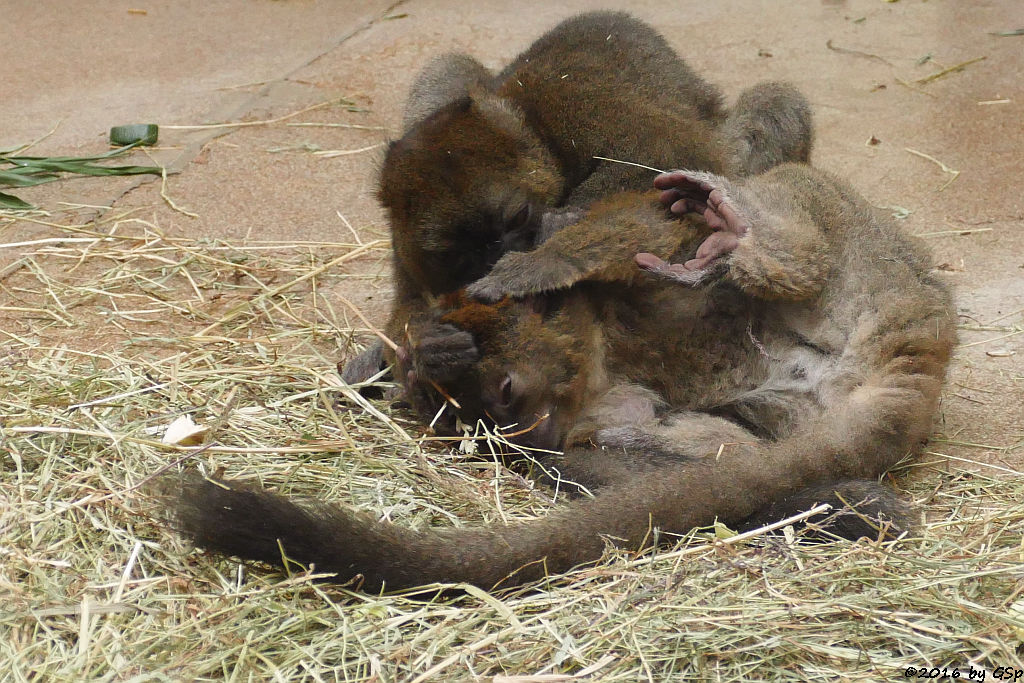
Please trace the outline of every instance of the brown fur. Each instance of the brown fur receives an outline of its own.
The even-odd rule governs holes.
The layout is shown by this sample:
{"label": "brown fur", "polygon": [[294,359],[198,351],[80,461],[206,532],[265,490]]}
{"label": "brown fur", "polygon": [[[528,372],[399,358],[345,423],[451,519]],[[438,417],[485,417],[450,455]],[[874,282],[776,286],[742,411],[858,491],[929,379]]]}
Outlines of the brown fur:
{"label": "brown fur", "polygon": [[[413,85],[406,110],[404,135],[390,145],[382,168],[378,195],[389,216],[394,252],[395,304],[385,332],[408,351],[409,362],[400,364],[399,382],[411,368],[421,379],[443,381],[476,358],[476,349],[454,328],[436,325],[427,313],[435,295],[453,291],[481,277],[504,252],[528,250],[559,227],[559,207],[581,207],[620,190],[649,188],[653,171],[594,159],[595,155],[636,162],[657,168],[679,165],[738,175],[758,171],[784,160],[805,161],[810,152],[812,133],[809,107],[798,91],[784,84],[761,84],[742,95],[734,112],[726,112],[717,89],[692,71],[653,28],[622,13],[592,12],[566,20],[548,32],[495,76],[467,54],[448,54],[429,62]],[[361,381],[377,370],[387,354],[379,345],[349,363],[342,374],[348,382]]]}
{"label": "brown fur", "polygon": [[563,400],[554,384],[522,381],[513,393],[533,407],[504,415],[525,423],[553,410],[551,422],[572,426],[555,428],[552,445],[590,436],[582,425],[614,423],[607,413],[592,421],[586,418],[601,392],[633,385],[652,392],[662,404],[677,409],[724,413],[766,435],[784,435],[793,425],[875,385],[891,388],[913,380],[932,406],[953,342],[953,319],[948,295],[928,271],[928,257],[844,183],[825,173],[800,165],[783,165],[763,175],[734,183],[703,173],[741,212],[747,227],[733,249],[701,268],[660,273],[706,286],[686,288],[640,273],[630,256],[644,250],[671,261],[688,261],[716,236],[692,221],[680,223],[666,217],[658,202],[643,195],[620,195],[596,206],[587,219],[560,232],[534,252],[507,255],[469,292],[489,298],[505,295],[520,297],[567,289],[554,312],[532,313],[537,304],[523,305],[500,353],[487,355],[460,381],[446,387],[456,396],[482,396],[487,413],[502,411],[486,401],[489,387],[501,385],[505,377],[526,368],[541,378],[548,369],[535,370],[541,357],[563,368],[564,358],[585,360],[568,374],[588,378],[587,401]]}
{"label": "brown fur", "polygon": [[[608,539],[636,549],[652,541],[654,529],[677,533],[716,521],[739,525],[761,511],[775,516],[791,500],[821,499],[838,486],[841,497],[879,491],[871,481],[917,448],[930,431],[944,373],[954,341],[954,315],[947,291],[929,275],[926,255],[839,180],[806,167],[786,166],[737,185],[711,178],[718,188],[727,187],[749,228],[730,252],[701,277],[702,286],[688,288],[621,269],[639,245],[676,261],[693,256],[707,240],[707,228],[666,218],[664,210],[645,196],[612,198],[528,256],[539,264],[527,289],[546,290],[576,284],[558,295],[490,308],[456,309],[450,319],[473,329],[485,354],[470,372],[449,387],[471,412],[525,425],[549,415],[519,441],[539,447],[565,446],[565,454],[548,459],[549,469],[599,490],[540,519],[489,528],[412,530],[376,521],[361,513],[319,503],[301,506],[264,492],[187,478],[175,503],[181,530],[199,545],[249,558],[280,563],[280,547],[292,559],[337,573],[339,581],[359,577],[367,589],[398,588],[438,581],[472,583],[486,588],[533,579],[599,558]],[[633,236],[576,263],[567,247],[598,233],[609,222]],[[566,258],[578,269],[570,278],[551,264]]]}

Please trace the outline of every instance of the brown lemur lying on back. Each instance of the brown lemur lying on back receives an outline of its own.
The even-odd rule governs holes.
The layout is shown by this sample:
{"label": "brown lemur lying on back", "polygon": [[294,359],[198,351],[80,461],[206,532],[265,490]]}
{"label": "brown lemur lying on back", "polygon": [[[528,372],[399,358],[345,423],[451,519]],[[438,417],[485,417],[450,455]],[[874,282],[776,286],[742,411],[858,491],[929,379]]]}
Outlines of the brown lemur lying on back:
{"label": "brown lemur lying on back", "polygon": [[[466,292],[485,301],[541,295],[531,305],[540,312],[512,317],[503,334],[488,336],[491,346],[473,370],[448,386],[470,420],[485,415],[498,424],[539,425],[519,438],[538,449],[594,441],[595,432],[647,452],[686,434],[670,428],[678,409],[725,417],[763,438],[782,439],[808,419],[865,392],[872,383],[891,388],[909,382],[927,384],[919,392],[928,402],[908,402],[907,410],[928,428],[954,337],[951,301],[941,284],[930,275],[927,257],[887,219],[881,218],[852,189],[834,177],[804,165],[785,164],[762,175],[733,183],[711,173],[678,171],[657,177],[662,200],[675,214],[703,213],[704,222],[673,224],[652,196],[625,193],[597,205],[581,225],[567,227],[533,252],[508,254]],[[607,483],[602,475],[572,466],[570,477],[588,483]],[[474,330],[471,304],[445,317]],[[664,285],[667,279],[695,286],[688,290]],[[635,265],[658,277],[645,279]]]}
{"label": "brown lemur lying on back", "polygon": [[[414,83],[408,100],[402,137],[389,145],[380,175],[378,196],[389,216],[394,254],[395,299],[386,334],[402,347],[397,380],[404,383],[407,371],[414,370],[421,380],[445,381],[478,356],[470,335],[449,325],[439,325],[428,311],[434,298],[478,280],[505,252],[531,250],[579,208],[617,191],[649,189],[654,173],[646,169],[596,159],[601,156],[663,168],[682,165],[737,176],[760,172],[783,161],[807,161],[813,141],[810,108],[800,93],[784,83],[762,83],[742,93],[732,111],[725,110],[719,91],[695,73],[653,28],[623,13],[591,12],[569,19],[551,29],[495,76],[469,55],[449,53],[427,64]],[[393,359],[378,342],[346,365],[342,377],[349,382],[364,381]]]}
{"label": "brown lemur lying on back", "polygon": [[367,589],[399,588],[433,582],[467,582],[487,588],[535,579],[600,557],[608,539],[635,549],[651,542],[654,529],[678,534],[716,520],[732,525],[831,489],[877,492],[871,482],[918,446],[930,432],[946,367],[954,342],[954,313],[947,290],[929,274],[928,258],[890,220],[880,217],[843,182],[805,166],[785,165],[758,177],[732,182],[709,173],[674,172],[657,179],[675,212],[703,212],[706,221],[670,218],[655,197],[633,192],[609,198],[529,254],[508,254],[472,291],[480,297],[525,296],[523,301],[463,302],[443,319],[470,332],[482,352],[479,361],[446,386],[470,418],[486,415],[499,425],[517,424],[521,445],[565,450],[546,464],[596,490],[595,497],[577,499],[542,518],[501,527],[412,530],[323,502],[299,505],[269,493],[195,477],[185,480],[174,503],[181,532],[205,548],[278,564],[285,555],[346,580],[359,576]]}

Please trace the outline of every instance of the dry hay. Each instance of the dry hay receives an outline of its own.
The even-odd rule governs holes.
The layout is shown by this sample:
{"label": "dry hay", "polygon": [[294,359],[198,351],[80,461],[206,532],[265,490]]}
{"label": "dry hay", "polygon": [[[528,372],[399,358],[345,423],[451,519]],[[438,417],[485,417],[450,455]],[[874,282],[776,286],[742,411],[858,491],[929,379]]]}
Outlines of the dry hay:
{"label": "dry hay", "polygon": [[[995,469],[967,471],[960,462],[923,456],[907,486],[928,518],[918,535],[895,546],[865,541],[812,546],[767,536],[729,545],[702,531],[648,556],[610,549],[603,562],[516,592],[444,594],[430,588],[399,595],[365,595],[317,582],[300,568],[288,575],[191,550],[163,526],[143,491],[149,478],[167,467],[196,466],[258,481],[290,495],[313,496],[363,508],[404,525],[471,525],[544,514],[557,500],[498,463],[425,438],[423,430],[382,403],[334,407],[341,390],[333,367],[353,335],[348,309],[323,291],[344,285],[342,263],[355,253],[385,255],[386,245],[229,243],[164,237],[153,223],[125,216],[70,228],[51,227],[59,238],[18,246],[22,258],[2,273],[0,380],[0,556],[0,680],[97,680],[506,681],[833,680],[896,679],[910,666],[971,668],[1024,667],[1024,479]],[[162,429],[183,414],[209,429],[201,446],[163,445]]]}

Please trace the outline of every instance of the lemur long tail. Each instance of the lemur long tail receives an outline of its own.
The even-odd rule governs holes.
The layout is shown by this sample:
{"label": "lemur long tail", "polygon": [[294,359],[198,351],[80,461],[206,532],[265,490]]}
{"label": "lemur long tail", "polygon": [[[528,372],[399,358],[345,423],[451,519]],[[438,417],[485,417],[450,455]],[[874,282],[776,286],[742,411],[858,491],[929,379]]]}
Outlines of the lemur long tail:
{"label": "lemur long tail", "polygon": [[530,581],[599,559],[608,540],[637,549],[652,539],[652,528],[679,534],[718,521],[734,525],[806,488],[848,480],[876,478],[911,450],[928,432],[939,382],[919,376],[904,386],[862,387],[852,392],[848,406],[827,412],[807,428],[783,440],[726,450],[720,457],[680,463],[638,476],[634,481],[601,489],[594,498],[577,500],[541,519],[486,528],[414,530],[376,520],[361,512],[321,503],[299,504],[266,492],[241,487],[229,482],[215,483],[195,475],[183,478],[174,505],[179,530],[201,547],[237,556],[281,565],[283,549],[288,558],[321,571],[336,573],[339,582],[361,576],[363,590],[398,589],[431,583],[469,583],[487,589]]}

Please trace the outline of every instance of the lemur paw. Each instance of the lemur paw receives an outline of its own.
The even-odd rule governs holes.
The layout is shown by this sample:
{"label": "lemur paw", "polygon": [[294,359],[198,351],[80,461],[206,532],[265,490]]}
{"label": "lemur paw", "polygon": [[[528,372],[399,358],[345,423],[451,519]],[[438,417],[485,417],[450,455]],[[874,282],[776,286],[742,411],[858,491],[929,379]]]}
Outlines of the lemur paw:
{"label": "lemur paw", "polygon": [[740,238],[746,235],[750,227],[750,222],[731,195],[731,185],[727,179],[707,172],[679,170],[664,173],[655,178],[655,187],[662,190],[660,200],[675,214],[701,213],[714,232],[698,247],[695,257],[682,264],[669,264],[650,254],[639,254],[636,258],[638,265],[653,274],[689,284],[698,284],[713,273],[713,267],[738,246]]}

